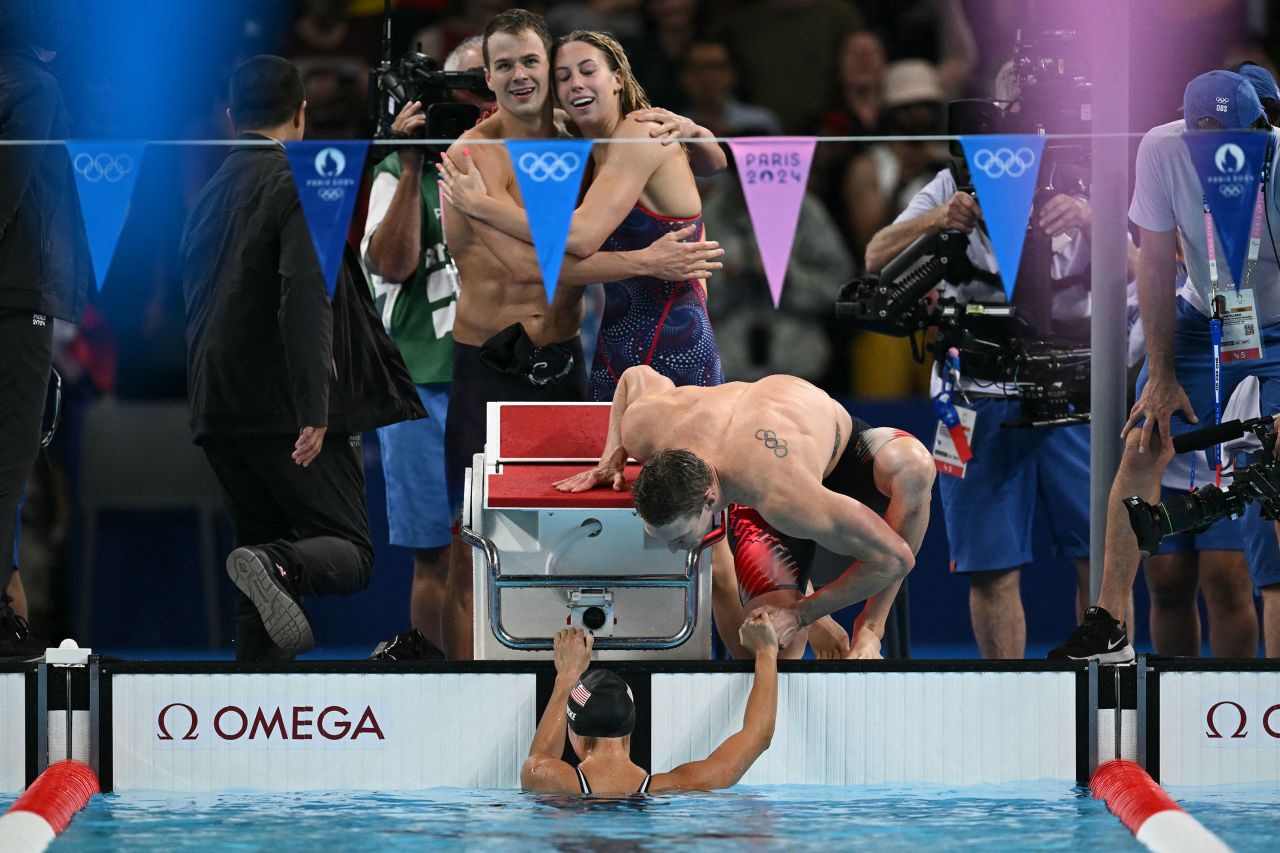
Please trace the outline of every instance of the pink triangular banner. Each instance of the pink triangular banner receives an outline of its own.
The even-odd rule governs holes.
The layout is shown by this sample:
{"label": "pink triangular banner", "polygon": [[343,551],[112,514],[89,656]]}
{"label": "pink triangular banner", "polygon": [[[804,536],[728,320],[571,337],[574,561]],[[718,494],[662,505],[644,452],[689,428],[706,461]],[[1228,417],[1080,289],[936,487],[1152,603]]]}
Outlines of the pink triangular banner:
{"label": "pink triangular banner", "polygon": [[816,143],[816,137],[752,137],[729,140],[763,263],[775,309],[779,306],[788,263]]}

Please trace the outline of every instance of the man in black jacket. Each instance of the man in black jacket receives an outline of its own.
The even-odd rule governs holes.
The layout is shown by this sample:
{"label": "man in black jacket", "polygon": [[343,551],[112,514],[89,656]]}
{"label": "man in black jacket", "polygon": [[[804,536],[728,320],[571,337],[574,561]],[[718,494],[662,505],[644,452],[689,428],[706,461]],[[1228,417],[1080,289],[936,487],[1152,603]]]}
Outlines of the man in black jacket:
{"label": "man in black jacket", "polygon": [[[62,144],[0,145],[0,657],[42,655],[45,643],[31,637],[24,621],[13,613],[8,595],[19,498],[39,451],[41,427],[52,363],[54,318],[78,323],[84,310],[90,262],[68,157]],[[0,140],[42,140],[68,137],[68,118],[58,83],[47,67],[57,41],[55,9],[32,0],[0,6]]]}
{"label": "man in black jacket", "polygon": [[313,635],[300,601],[302,595],[351,594],[367,586],[372,566],[360,441],[360,431],[425,415],[399,353],[384,333],[354,252],[347,246],[331,303],[282,143],[303,138],[306,107],[299,69],[280,57],[258,55],[237,68],[231,77],[229,119],[245,145],[237,146],[197,198],[183,236],[184,290],[187,312],[188,380],[193,431],[226,492],[239,546],[228,557],[227,570],[241,592],[236,611],[236,658],[243,661],[287,659],[312,647]]}

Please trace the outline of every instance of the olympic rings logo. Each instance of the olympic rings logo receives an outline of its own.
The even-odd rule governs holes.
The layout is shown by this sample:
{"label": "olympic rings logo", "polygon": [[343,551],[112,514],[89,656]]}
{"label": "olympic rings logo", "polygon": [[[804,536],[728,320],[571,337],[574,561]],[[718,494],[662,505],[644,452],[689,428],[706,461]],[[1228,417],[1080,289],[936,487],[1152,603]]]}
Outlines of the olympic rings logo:
{"label": "olympic rings logo", "polygon": [[1028,147],[1021,147],[1015,150],[1005,147],[994,150],[985,148],[977,151],[973,157],[973,165],[992,179],[998,179],[1004,177],[1018,178],[1027,172],[1036,162],[1035,154]]}
{"label": "olympic rings logo", "polygon": [[113,155],[106,152],[95,155],[80,153],[74,158],[73,167],[87,182],[96,183],[104,180],[110,183],[118,182],[131,172],[134,167],[133,158],[127,154]]}
{"label": "olympic rings logo", "polygon": [[548,152],[541,154],[527,152],[519,158],[517,165],[531,180],[540,183],[545,181],[562,182],[566,180],[579,168],[581,158],[574,152],[570,151],[559,154]]}
{"label": "olympic rings logo", "polygon": [[334,202],[339,200],[345,195],[345,189],[334,187],[326,187],[318,190],[317,195],[322,201]]}
{"label": "olympic rings logo", "polygon": [[788,452],[787,440],[778,437],[774,431],[767,429],[758,429],[755,434],[755,438],[762,441],[765,447],[771,450],[777,458],[783,458],[787,456]]}
{"label": "olympic rings logo", "polygon": [[1224,184],[1219,186],[1219,190],[1222,195],[1227,198],[1238,198],[1243,194],[1244,190],[1243,186],[1238,183],[1232,183],[1230,184]]}

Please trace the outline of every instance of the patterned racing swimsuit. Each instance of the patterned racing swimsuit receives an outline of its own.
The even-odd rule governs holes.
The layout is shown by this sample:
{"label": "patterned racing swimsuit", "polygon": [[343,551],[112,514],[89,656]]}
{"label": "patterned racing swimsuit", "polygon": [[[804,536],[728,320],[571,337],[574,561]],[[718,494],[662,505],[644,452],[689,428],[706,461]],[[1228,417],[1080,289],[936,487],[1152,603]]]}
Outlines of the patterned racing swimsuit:
{"label": "patterned racing swimsuit", "polygon": [[[690,385],[713,386],[725,382],[722,367],[707,313],[705,290],[700,280],[672,282],[646,276],[605,283],[606,300],[589,385],[592,400],[610,402],[622,372],[633,366],[646,364],[679,386]],[[701,216],[685,219],[663,217],[637,204],[604,244],[602,251],[625,251],[643,249],[666,234],[696,223],[698,230],[689,240],[701,240],[703,231]]]}

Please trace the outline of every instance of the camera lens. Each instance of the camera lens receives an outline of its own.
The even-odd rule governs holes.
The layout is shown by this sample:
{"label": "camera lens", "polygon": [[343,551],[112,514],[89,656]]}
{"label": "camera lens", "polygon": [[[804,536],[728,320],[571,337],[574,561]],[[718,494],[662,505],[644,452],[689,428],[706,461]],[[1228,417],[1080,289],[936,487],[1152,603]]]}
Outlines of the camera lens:
{"label": "camera lens", "polygon": [[604,610],[596,605],[585,609],[582,614],[582,622],[585,628],[593,631],[601,629],[606,623],[606,614]]}
{"label": "camera lens", "polygon": [[1166,533],[1163,515],[1159,510],[1136,496],[1124,498],[1123,502],[1128,514],[1131,527],[1136,537],[1139,550],[1147,557],[1158,553],[1160,542]]}

